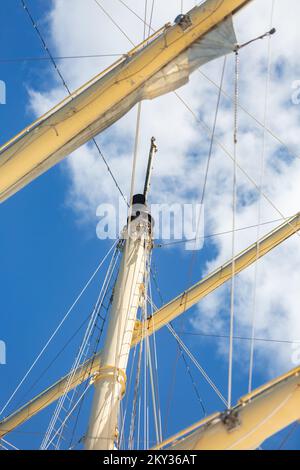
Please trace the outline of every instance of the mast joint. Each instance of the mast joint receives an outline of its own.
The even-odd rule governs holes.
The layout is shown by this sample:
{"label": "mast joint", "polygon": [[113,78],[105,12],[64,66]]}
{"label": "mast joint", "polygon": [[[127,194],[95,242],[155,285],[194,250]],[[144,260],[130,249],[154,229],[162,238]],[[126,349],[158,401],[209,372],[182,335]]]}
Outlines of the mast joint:
{"label": "mast joint", "polygon": [[181,14],[177,16],[174,23],[181,27],[182,30],[185,31],[192,26],[193,23],[189,14]]}
{"label": "mast joint", "polygon": [[221,420],[228,432],[232,432],[236,429],[241,425],[241,422],[239,416],[239,412],[236,410],[227,410],[221,414]]}

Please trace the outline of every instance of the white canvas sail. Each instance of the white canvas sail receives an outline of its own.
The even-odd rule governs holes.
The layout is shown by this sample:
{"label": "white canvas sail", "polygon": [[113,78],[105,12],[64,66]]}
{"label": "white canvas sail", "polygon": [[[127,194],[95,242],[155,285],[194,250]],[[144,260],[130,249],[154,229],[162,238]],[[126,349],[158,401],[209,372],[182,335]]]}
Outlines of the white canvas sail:
{"label": "white canvas sail", "polygon": [[[160,36],[166,36],[165,32],[158,36],[152,43],[138,51],[132,56],[122,61],[105,74],[95,78],[61,103],[10,142],[0,149],[0,203],[53,166],[79,147],[110,126],[122,117],[137,103],[142,100],[153,99],[176,89],[187,83],[192,72],[205,63],[232,52],[236,44],[236,39],[231,14],[226,19],[196,41],[149,78],[143,82],[140,76],[149,65],[146,61],[143,66],[142,72],[136,71],[131,79],[129,75],[130,68],[136,62],[135,69],[148,49],[160,51],[160,42],[166,40]],[[122,99],[118,100],[119,88],[127,86],[128,90]],[[111,86],[111,94],[106,96],[107,88]],[[142,82],[139,86],[135,86],[138,79]],[[168,31],[178,27],[173,25]],[[126,80],[125,85],[121,80]]]}

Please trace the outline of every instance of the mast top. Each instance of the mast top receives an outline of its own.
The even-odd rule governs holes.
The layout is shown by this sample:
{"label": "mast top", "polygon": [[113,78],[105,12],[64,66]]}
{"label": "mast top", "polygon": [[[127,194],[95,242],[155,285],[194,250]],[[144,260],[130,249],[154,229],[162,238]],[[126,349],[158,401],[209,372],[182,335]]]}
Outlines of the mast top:
{"label": "mast top", "polygon": [[145,205],[147,201],[147,197],[150,189],[151,183],[151,179],[153,168],[153,159],[158,150],[155,137],[151,137],[151,144],[149,153],[147,170],[143,194],[145,199],[144,203]]}

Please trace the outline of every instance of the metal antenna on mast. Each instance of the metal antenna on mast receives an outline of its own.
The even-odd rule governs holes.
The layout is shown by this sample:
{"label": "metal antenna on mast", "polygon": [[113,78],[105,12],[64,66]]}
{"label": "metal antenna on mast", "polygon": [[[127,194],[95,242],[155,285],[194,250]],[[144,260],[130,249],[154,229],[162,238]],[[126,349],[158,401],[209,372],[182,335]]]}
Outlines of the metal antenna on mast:
{"label": "metal antenna on mast", "polygon": [[153,168],[153,159],[158,150],[155,137],[151,137],[151,143],[148,161],[145,184],[143,193],[146,201],[148,195],[151,183],[151,179]]}

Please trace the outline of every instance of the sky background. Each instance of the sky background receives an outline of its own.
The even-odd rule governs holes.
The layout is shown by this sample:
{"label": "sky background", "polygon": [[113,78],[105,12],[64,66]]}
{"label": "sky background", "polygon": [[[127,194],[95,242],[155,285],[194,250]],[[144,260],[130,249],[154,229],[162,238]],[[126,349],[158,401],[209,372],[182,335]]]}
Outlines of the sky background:
{"label": "sky background", "polygon": [[[100,203],[116,203],[119,196],[103,163],[92,145],[87,145],[1,205],[1,328],[0,338],[7,344],[7,364],[0,367],[1,386],[0,399],[3,406],[111,245],[109,241],[98,241],[96,209]],[[259,202],[258,192],[244,174],[238,172],[238,194],[237,227],[246,227],[292,215],[299,211],[300,160],[298,132],[300,109],[292,100],[295,81],[300,79],[300,61],[298,51],[298,27],[295,19],[300,13],[300,4],[295,0],[286,1],[256,0],[234,20],[240,44],[269,30],[272,23],[278,30],[272,41],[260,41],[241,50],[240,103],[260,122],[264,122],[268,56],[271,64],[266,125],[281,140],[281,144],[243,111],[239,110],[238,162],[258,186],[263,181],[263,190],[274,206],[263,199]],[[296,366],[297,346],[282,341],[300,341],[299,295],[300,273],[299,237],[295,236],[260,262],[256,271],[252,268],[238,276],[235,300],[235,336],[249,337],[256,293],[256,338],[276,340],[255,342],[254,387]],[[175,96],[171,94],[143,104],[136,191],[141,192],[151,135],[155,135],[160,148],[153,175],[152,202],[184,203],[200,200],[210,142],[209,137]],[[0,5],[2,22],[1,33],[0,79],[7,85],[7,104],[1,107],[1,145],[67,94],[48,60],[22,60],[47,56],[19,0],[1,0]],[[64,56],[126,53],[132,46],[92,0],[28,0],[28,4],[53,55]],[[228,357],[228,339],[214,336],[229,335],[230,285],[210,296],[175,323],[177,330],[193,333],[182,337],[226,397],[227,391]],[[162,331],[157,336],[159,382],[165,437],[202,418],[203,413],[182,359],[176,362],[177,345],[168,332]],[[171,299],[214,268],[231,257],[232,234],[207,238],[203,250],[196,254],[184,250],[183,246],[154,249],[153,259],[164,301]],[[94,304],[105,274],[103,269],[6,410],[4,416],[70,370],[80,339],[79,334],[49,369],[49,364],[83,321]],[[205,235],[232,230],[232,162],[215,143],[210,167],[205,202]],[[98,141],[124,193],[129,194],[130,174],[134,143],[136,112],[135,108],[119,122],[99,136]],[[211,127],[213,122],[218,94],[216,86],[200,73],[195,71],[189,84],[179,91],[194,112]],[[58,64],[72,91],[112,62],[114,57],[59,60]],[[9,440],[20,448],[38,448],[54,409],[50,407],[10,436]],[[249,340],[235,340],[234,346],[233,402],[247,392],[249,364]],[[143,37],[143,23],[116,0],[103,0],[102,4],[136,44]],[[233,106],[231,100],[223,96],[217,123],[217,138],[229,151],[233,151]],[[174,19],[181,9],[181,0],[155,2],[153,21],[154,29]],[[196,370],[191,368],[207,414],[224,407]],[[237,252],[277,225],[270,225],[238,232],[236,238]],[[234,89],[234,57],[228,56],[223,90],[231,96]],[[219,83],[223,64],[222,58],[200,69],[213,81]],[[264,444],[263,449],[279,448],[289,429]],[[89,395],[80,421],[78,435],[84,434],[91,397]],[[298,428],[285,444],[285,448],[299,448],[300,432]],[[129,6],[143,17],[144,2],[140,0],[126,0]],[[184,10],[191,8],[196,2],[184,0]],[[266,169],[262,177],[262,160]]]}

